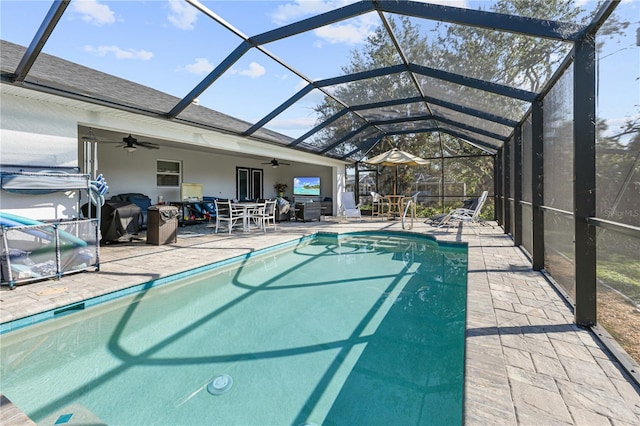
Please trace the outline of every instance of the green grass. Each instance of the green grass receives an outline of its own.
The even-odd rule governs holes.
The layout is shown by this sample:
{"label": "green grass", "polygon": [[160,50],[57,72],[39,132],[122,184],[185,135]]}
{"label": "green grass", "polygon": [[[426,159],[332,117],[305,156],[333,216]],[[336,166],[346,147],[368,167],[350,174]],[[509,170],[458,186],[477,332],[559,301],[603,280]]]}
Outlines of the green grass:
{"label": "green grass", "polygon": [[618,255],[612,255],[605,259],[598,259],[597,266],[597,272],[598,278],[608,285],[635,301],[636,303],[640,303],[640,262],[624,256]]}

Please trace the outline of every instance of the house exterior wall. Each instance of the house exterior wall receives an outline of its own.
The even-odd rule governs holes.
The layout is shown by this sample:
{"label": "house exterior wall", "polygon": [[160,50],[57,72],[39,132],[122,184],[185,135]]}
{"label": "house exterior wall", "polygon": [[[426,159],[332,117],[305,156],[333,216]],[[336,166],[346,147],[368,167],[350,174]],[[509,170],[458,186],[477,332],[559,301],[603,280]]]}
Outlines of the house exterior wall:
{"label": "house exterior wall", "polygon": [[[130,133],[144,141],[145,136],[183,144],[185,148],[163,146],[157,150],[138,148],[134,153],[129,153],[116,144],[98,143],[97,173],[103,174],[109,186],[105,199],[120,193],[139,192],[147,194],[155,202],[161,194],[165,201],[179,200],[179,188],[159,188],[156,184],[156,159],[182,161],[182,181],[188,183],[203,183],[204,195],[235,198],[235,170],[237,166],[264,169],[264,196],[275,196],[274,183],[283,182],[289,185],[286,195],[291,195],[293,176],[321,176],[323,197],[331,197],[335,200],[339,185],[344,179],[344,163],[232,135],[220,133],[68,99],[0,83],[2,98],[0,112],[0,166],[9,165],[84,167],[82,135],[78,126],[83,126]],[[26,195],[0,191],[0,210],[41,220],[78,218],[80,206],[86,202],[88,196],[81,191],[73,191],[42,195]],[[265,162],[274,157],[284,162],[293,162],[291,166],[283,165],[275,169]],[[235,153],[260,156],[264,159],[239,156]],[[221,154],[219,150],[225,150],[229,154]]]}
{"label": "house exterior wall", "polygon": [[[51,167],[55,166],[78,167],[77,112],[63,109],[52,103],[40,102],[3,91],[0,112],[0,165],[36,166]],[[61,192],[44,195],[36,195],[18,194],[5,191],[0,192],[0,209],[34,219],[64,219],[78,216],[79,193],[75,191]]]}
{"label": "house exterior wall", "polygon": [[275,169],[267,164],[261,164],[267,160],[233,156],[233,152],[227,155],[167,147],[162,147],[156,151],[139,148],[134,153],[129,153],[117,145],[99,144],[98,151],[99,160],[98,172],[103,174],[110,187],[107,197],[121,193],[138,192],[146,194],[155,202],[160,194],[165,201],[180,201],[180,188],[156,187],[156,160],[180,161],[182,166],[182,182],[203,184],[203,195],[224,198],[236,198],[236,184],[235,179],[236,167],[262,169],[264,184],[263,193],[268,199],[277,195],[273,185],[277,182],[286,183],[288,187],[285,196],[292,196],[293,176],[321,176],[321,197],[332,197],[332,169],[325,166],[307,165],[282,165]]}

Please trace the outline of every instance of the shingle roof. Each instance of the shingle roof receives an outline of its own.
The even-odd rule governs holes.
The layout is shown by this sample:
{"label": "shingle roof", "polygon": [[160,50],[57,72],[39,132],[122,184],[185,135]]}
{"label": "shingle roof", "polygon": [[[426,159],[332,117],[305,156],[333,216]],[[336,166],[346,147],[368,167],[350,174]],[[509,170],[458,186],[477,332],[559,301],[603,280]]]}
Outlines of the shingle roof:
{"label": "shingle roof", "polygon": [[[25,80],[27,86],[37,85],[41,88],[49,88],[78,95],[89,101],[111,104],[115,107],[129,109],[142,113],[164,117],[169,110],[180,101],[180,99],[152,88],[92,69],[42,52],[38,57]],[[192,104],[182,112],[177,120],[238,134],[247,130],[252,124],[199,105]],[[4,40],[0,40],[0,69],[4,80],[12,76],[27,48]],[[294,140],[289,137],[266,129],[262,129],[253,136],[258,139],[286,145]]]}

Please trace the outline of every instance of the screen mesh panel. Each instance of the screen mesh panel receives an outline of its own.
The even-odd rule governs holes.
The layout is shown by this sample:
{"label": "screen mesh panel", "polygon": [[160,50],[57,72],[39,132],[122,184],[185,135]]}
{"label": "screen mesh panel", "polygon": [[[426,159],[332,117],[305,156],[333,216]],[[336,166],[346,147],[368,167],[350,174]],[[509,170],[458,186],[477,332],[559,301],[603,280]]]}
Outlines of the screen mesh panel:
{"label": "screen mesh panel", "polygon": [[385,120],[397,118],[423,116],[430,114],[429,110],[424,102],[409,102],[403,104],[380,107],[365,109],[357,109],[358,113],[367,119],[373,121]]}
{"label": "screen mesh panel", "polygon": [[544,211],[545,267],[552,274],[554,278],[575,300],[574,273],[573,257],[574,253],[573,192],[573,68],[572,65],[544,99],[544,124],[543,128],[544,144],[544,205],[569,212],[568,214],[551,211]]}
{"label": "screen mesh panel", "polygon": [[522,246],[526,249],[529,254],[533,253],[532,228],[532,207],[528,205],[522,205]]}
{"label": "screen mesh panel", "polygon": [[509,216],[511,234],[513,235],[515,232],[515,204],[514,200],[515,192],[516,159],[515,150],[515,140],[513,137],[508,140],[509,152],[509,198],[508,202],[510,207],[510,218]]}
{"label": "screen mesh panel", "polygon": [[[442,22],[438,23],[410,17],[408,18],[418,31],[424,34],[430,31],[440,35],[439,42],[422,49],[406,49],[406,55],[409,62],[439,69],[465,76],[503,84],[520,89],[537,91],[550,76],[554,67],[549,58],[558,63],[571,49],[571,43],[521,35],[496,32],[491,29],[474,28],[473,31],[477,38],[475,43],[464,43],[464,37],[469,33],[469,28],[458,24]],[[513,45],[529,53],[526,58],[519,58],[510,54]],[[494,65],[490,67],[486,66],[485,58],[489,58]],[[533,69],[538,75],[532,79]],[[451,55],[451,50],[457,51],[457,55]]]}
{"label": "screen mesh panel", "polygon": [[558,82],[544,99],[544,111],[543,115],[544,123],[543,135],[544,139],[544,205],[567,211],[573,211],[573,79],[573,65],[563,75]]}
{"label": "screen mesh panel", "polygon": [[[640,48],[636,25],[629,25],[618,33],[610,34],[605,26],[599,31],[597,40],[601,43],[598,53],[598,84],[596,162],[596,217],[613,222],[640,228],[640,132],[638,98],[640,91]],[[640,364],[640,340],[629,330],[640,330],[640,316],[637,311],[640,304],[640,239],[611,229],[598,229],[596,234],[597,256],[597,309],[598,323],[606,329],[636,362]],[[615,16],[622,21],[638,21],[638,5],[634,2],[623,2],[616,8]]]}
{"label": "screen mesh panel", "polygon": [[377,124],[377,127],[381,129],[384,132],[388,133],[409,132],[417,132],[421,130],[435,129],[436,127],[434,120],[417,120],[415,121],[411,121],[399,123],[385,124]]}
{"label": "screen mesh panel", "polygon": [[368,124],[362,119],[355,114],[348,111],[346,114],[325,126],[317,132],[302,141],[301,146],[314,151],[322,151],[338,141],[345,136],[350,134]]}
{"label": "screen mesh panel", "polygon": [[477,142],[478,143],[477,147],[486,147],[493,150],[497,149],[501,143],[497,140],[491,137],[486,136],[473,133],[473,132],[455,127],[450,125],[440,123],[439,127],[444,131],[453,133],[453,135],[459,134],[461,138],[468,141],[473,144]]}
{"label": "screen mesh panel", "polygon": [[419,95],[407,72],[400,72],[398,73],[352,81],[327,87],[327,89],[339,100],[349,105],[360,105],[378,102],[414,97]]}
{"label": "screen mesh panel", "polygon": [[522,125],[522,147],[521,152],[522,174],[522,201],[532,202],[532,166],[531,162],[532,158],[532,129],[531,116],[529,116]]}
{"label": "screen mesh panel", "polygon": [[516,120],[524,114],[528,107],[528,102],[508,97],[471,87],[459,85],[454,83],[422,75],[418,75],[418,82],[425,93],[439,99],[445,99],[456,104],[466,107],[485,111],[489,111],[497,115]]}
{"label": "screen mesh panel", "polygon": [[508,137],[513,130],[512,128],[492,121],[468,114],[457,111],[438,105],[431,103],[429,103],[434,115],[448,119],[454,122],[460,123],[500,135],[504,138]]}

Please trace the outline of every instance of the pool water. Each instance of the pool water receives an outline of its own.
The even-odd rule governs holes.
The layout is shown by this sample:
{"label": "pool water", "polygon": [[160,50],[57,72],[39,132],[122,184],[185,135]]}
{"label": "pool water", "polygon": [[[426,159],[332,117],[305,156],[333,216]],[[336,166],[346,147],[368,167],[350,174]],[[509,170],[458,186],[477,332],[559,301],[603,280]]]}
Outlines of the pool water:
{"label": "pool water", "polygon": [[238,425],[365,424],[369,425],[462,424],[467,252],[464,246],[440,245],[428,237],[374,233],[345,236],[319,236],[284,251],[274,251],[125,297],[0,336],[2,347],[1,370],[2,392],[38,424],[71,423],[134,425],[150,424],[193,425],[211,424]]}

